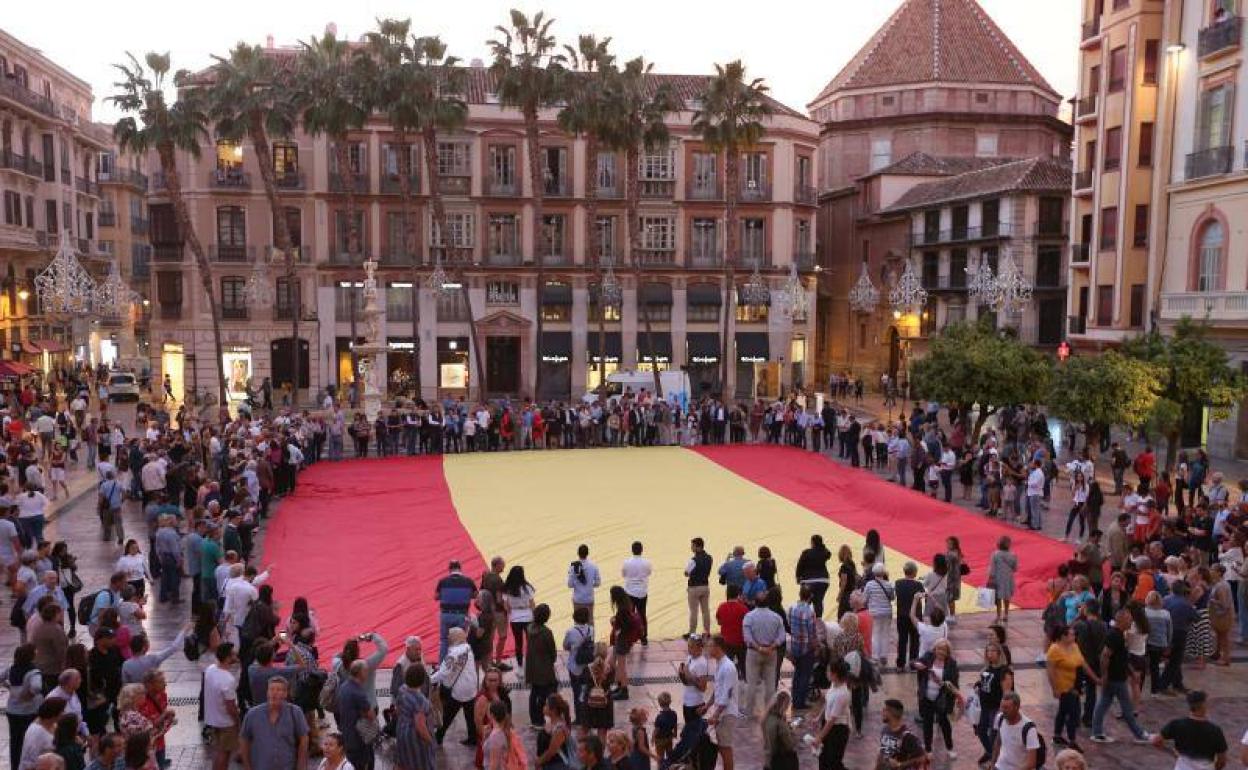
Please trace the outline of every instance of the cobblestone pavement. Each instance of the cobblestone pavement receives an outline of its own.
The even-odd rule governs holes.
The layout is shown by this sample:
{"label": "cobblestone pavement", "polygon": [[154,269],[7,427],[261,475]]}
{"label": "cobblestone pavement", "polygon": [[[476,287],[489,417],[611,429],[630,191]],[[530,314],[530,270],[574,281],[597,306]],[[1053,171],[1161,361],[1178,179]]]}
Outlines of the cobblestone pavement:
{"label": "cobblestone pavement", "polygon": [[[103,585],[119,552],[115,545],[100,540],[92,496],[83,494],[61,512],[48,526],[48,537],[68,540],[78,556],[86,591]],[[177,769],[206,768],[209,760],[200,739],[195,714],[201,668],[178,652],[163,665],[170,684],[170,695],[180,721],[169,736],[169,755]],[[1037,612],[1017,612],[1011,616],[1009,640],[1018,671],[1018,686],[1026,712],[1049,735],[1055,710],[1043,670],[1034,663],[1043,646]],[[1233,747],[1248,724],[1247,655],[1240,654],[1231,669],[1191,670],[1188,684],[1211,692],[1213,717],[1226,731]],[[680,641],[655,641],[648,647],[635,650],[629,669],[640,683],[630,688],[632,698],[627,705],[644,705],[655,711],[654,699],[664,690],[677,694],[675,672],[684,652]],[[906,673],[885,672],[883,691],[872,695],[863,738],[851,741],[847,767],[872,768],[879,732],[878,710],[885,697],[897,697],[914,704],[914,676]],[[1121,741],[1111,746],[1098,746],[1083,738],[1092,768],[1163,768],[1173,764],[1164,753],[1150,747],[1133,745],[1125,728],[1115,723],[1108,730]],[[964,617],[951,634],[958,660],[970,670],[980,665],[988,617],[979,615]],[[189,615],[186,606],[153,605],[146,625],[156,650],[170,643]],[[959,757],[951,760],[942,747],[935,750],[933,768],[973,768],[980,749],[966,721],[955,724],[954,741]],[[1153,731],[1185,710],[1179,698],[1146,699],[1140,706],[1142,724]],[[458,770],[472,767],[471,752],[458,744],[463,732],[462,721],[448,735],[445,748],[438,753],[439,768]],[[737,768],[753,770],[763,767],[760,730],[749,729],[738,753]],[[0,660],[9,661],[16,642],[16,631],[6,626],[0,633]],[[518,689],[512,696],[518,712],[523,714],[528,695],[510,673],[507,682]],[[127,531],[140,531],[140,515],[135,505],[127,504]],[[1064,512],[1067,503],[1063,485],[1056,485],[1051,509]],[[90,492],[91,479],[83,470],[70,478],[81,492]],[[1049,515],[1044,531],[1059,535],[1065,516]],[[802,768],[815,768],[814,757],[803,753]],[[0,756],[7,756],[7,734],[0,739]],[[621,723],[627,709],[622,703],[616,712]],[[377,767],[387,770],[393,766],[383,758]],[[1107,500],[1106,512],[1112,509],[1116,499]],[[10,604],[7,595],[1,604],[6,612]]]}

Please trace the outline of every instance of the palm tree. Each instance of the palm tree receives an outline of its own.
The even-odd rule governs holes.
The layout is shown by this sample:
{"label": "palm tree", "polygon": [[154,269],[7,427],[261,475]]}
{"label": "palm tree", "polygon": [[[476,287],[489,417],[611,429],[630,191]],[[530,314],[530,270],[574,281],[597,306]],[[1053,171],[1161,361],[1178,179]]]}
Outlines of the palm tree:
{"label": "palm tree", "polygon": [[299,295],[296,271],[296,259],[286,216],[278,196],[270,137],[289,137],[294,127],[294,106],[291,95],[289,70],[279,65],[276,59],[266,55],[261,47],[239,42],[227,57],[213,56],[217,62],[207,94],[210,115],[215,122],[217,135],[221,138],[236,141],[246,138],[252,143],[273,221],[274,246],[284,256],[291,303],[291,363],[292,393],[298,393],[300,348],[298,343]]}
{"label": "palm tree", "polygon": [[737,223],[738,173],[741,154],[758,143],[765,132],[764,121],[772,112],[766,86],[761,79],[745,80],[745,67],[739,59],[724,65],[716,64],[716,74],[709,79],[702,97],[702,106],[694,115],[692,127],[710,149],[725,154],[726,271],[721,368],[721,386],[725,400],[730,396],[727,392],[729,314],[736,312],[732,303],[735,280],[734,268],[737,257],[738,228]]}
{"label": "palm tree", "polygon": [[[337,38],[335,33],[328,31],[321,37],[311,39],[303,44],[294,69],[293,94],[305,131],[312,136],[326,135],[332,143],[333,155],[346,197],[347,241],[349,262],[353,264],[360,249],[360,233],[355,214],[356,175],[350,161],[347,143],[349,132],[363,127],[369,115],[365,82],[359,58],[348,41]],[[352,301],[351,326],[352,342],[356,339],[354,303],[355,289],[353,285],[349,290]],[[351,352],[353,379],[358,369],[356,347],[352,344]]]}
{"label": "palm tree", "polygon": [[[566,106],[560,112],[558,118],[560,127],[569,134],[585,136],[586,146],[586,205],[590,250],[589,258],[593,260],[598,285],[601,290],[603,278],[601,244],[596,232],[598,203],[598,162],[601,146],[612,143],[609,133],[611,128],[606,122],[608,82],[615,72],[614,57],[607,51],[611,38],[599,40],[593,35],[580,35],[577,47],[565,46],[566,56],[571,70],[580,75],[568,83]],[[606,315],[600,291],[598,306],[598,340],[599,394],[605,397],[606,377],[605,337],[606,333]]]}
{"label": "palm tree", "polygon": [[[129,63],[114,65],[122,74],[122,80],[114,84],[118,91],[108,99],[127,115],[114,124],[114,137],[122,151],[141,156],[154,149],[157,154],[180,233],[193,254],[211,315],[215,354],[219,407],[225,409],[227,388],[223,360],[220,308],[214,290],[211,270],[202,245],[194,229],[182,191],[176,154],[183,151],[197,160],[200,152],[200,142],[208,139],[208,119],[199,92],[194,89],[183,90],[171,105],[164,92],[171,65],[170,55],[148,52],[142,63],[132,54],[127,54]],[[173,84],[178,87],[185,82],[188,73],[180,69],[173,77]]]}
{"label": "palm tree", "polygon": [[647,347],[651,354],[656,398],[663,398],[657,351],[655,347],[648,302],[642,296],[641,237],[638,214],[640,194],[639,168],[641,152],[667,148],[670,136],[666,123],[667,116],[680,108],[680,102],[665,83],[652,90],[647,83],[653,65],[638,57],[628,62],[614,80],[614,87],[610,91],[607,120],[613,127],[610,133],[614,144],[625,153],[626,195],[626,231],[639,298],[638,306],[645,329]]}
{"label": "palm tree", "polygon": [[520,110],[524,121],[530,186],[533,199],[534,224],[539,313],[536,322],[538,344],[534,346],[534,398],[540,391],[540,344],[543,322],[540,304],[545,285],[543,248],[544,226],[544,186],[539,154],[540,149],[538,122],[540,110],[557,104],[563,94],[562,57],[550,29],[554,21],[538,11],[531,19],[519,10],[511,9],[509,27],[497,26],[498,38],[487,41],[494,57],[489,71],[494,75],[500,104]]}

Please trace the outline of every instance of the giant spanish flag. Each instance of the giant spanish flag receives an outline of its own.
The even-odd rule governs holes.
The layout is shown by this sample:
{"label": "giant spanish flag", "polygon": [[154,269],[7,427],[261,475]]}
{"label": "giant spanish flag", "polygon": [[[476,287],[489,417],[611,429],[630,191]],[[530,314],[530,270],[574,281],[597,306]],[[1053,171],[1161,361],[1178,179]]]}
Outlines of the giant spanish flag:
{"label": "giant spanish flag", "polygon": [[[295,597],[307,597],[321,624],[321,649],[336,650],[347,637],[367,631],[380,631],[394,645],[411,633],[436,641],[438,626],[435,586],[452,559],[462,562],[465,573],[477,580],[493,555],[524,568],[540,602],[551,606],[555,630],[568,627],[572,608],[566,573],[579,544],[586,543],[603,576],[596,615],[606,618],[609,586],[621,583],[620,569],[633,541],[641,541],[654,567],[649,599],[650,637],[674,638],[687,630],[684,570],[691,538],[701,536],[717,565],[734,546],[743,545],[751,556],[765,544],[777,559],[786,603],[796,598],[795,562],[812,534],[819,533],[833,553],[845,542],[859,555],[869,529],[880,531],[891,578],[899,577],[905,560],[922,564],[920,577],[951,535],[958,535],[971,572],[965,579],[960,612],[975,612],[975,590],[985,583],[988,561],[1002,534],[1011,536],[1021,564],[1015,602],[1026,609],[1044,606],[1044,582],[1069,555],[1068,549],[1050,538],[1016,529],[882,480],[869,471],[846,468],[812,452],[774,446],[719,446],[690,449],[671,447],[544,451],[391,458],[317,464],[300,476],[298,490],[281,504],[263,540],[264,562],[274,567],[273,583],[284,612]],[[722,590],[713,584],[712,603],[722,598]]]}

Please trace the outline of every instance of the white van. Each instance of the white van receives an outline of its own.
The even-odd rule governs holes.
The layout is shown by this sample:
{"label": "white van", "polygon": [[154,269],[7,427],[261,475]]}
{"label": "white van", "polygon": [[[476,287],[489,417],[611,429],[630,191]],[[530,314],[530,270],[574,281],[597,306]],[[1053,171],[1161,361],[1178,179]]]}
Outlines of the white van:
{"label": "white van", "polygon": [[[651,371],[619,370],[607,375],[607,385],[606,389],[608,400],[614,401],[619,399],[627,389],[636,395],[643,389],[653,394],[655,390],[654,375]],[[664,400],[679,403],[688,403],[692,398],[690,379],[684,370],[666,370],[658,374]],[[585,394],[584,399],[585,403],[594,403],[598,398],[598,391],[594,390]]]}

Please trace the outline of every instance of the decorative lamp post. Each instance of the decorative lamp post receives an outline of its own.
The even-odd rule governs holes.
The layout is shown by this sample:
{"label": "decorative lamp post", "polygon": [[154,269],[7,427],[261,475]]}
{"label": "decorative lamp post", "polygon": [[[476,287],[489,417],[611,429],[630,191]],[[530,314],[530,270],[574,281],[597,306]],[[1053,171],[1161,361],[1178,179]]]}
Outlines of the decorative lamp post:
{"label": "decorative lamp post", "polygon": [[870,278],[867,262],[864,260],[860,277],[849,293],[850,306],[855,312],[870,313],[875,310],[880,300],[880,292],[873,284]]}
{"label": "decorative lamp post", "polygon": [[900,313],[919,312],[927,301],[928,293],[923,287],[919,276],[915,273],[912,261],[907,258],[904,271],[889,292],[889,301],[894,310]]}
{"label": "decorative lamp post", "polygon": [[981,254],[979,265],[966,268],[968,279],[967,287],[969,299],[976,305],[995,305],[997,301],[998,285],[986,254]]}
{"label": "decorative lamp post", "polygon": [[75,254],[69,232],[65,232],[59,240],[59,247],[51,262],[34,280],[36,294],[43,313],[64,316],[84,316],[91,312],[95,297],[96,286],[88,271],[80,264]]}
{"label": "decorative lamp post", "polygon": [[1006,252],[1001,262],[996,283],[997,287],[994,309],[1009,314],[1019,313],[1032,299],[1033,287],[1031,283],[1018,267],[1010,252]]}
{"label": "decorative lamp post", "polygon": [[739,291],[741,303],[751,307],[760,307],[768,305],[770,300],[770,290],[759,271],[759,260],[755,259],[752,273]]}

